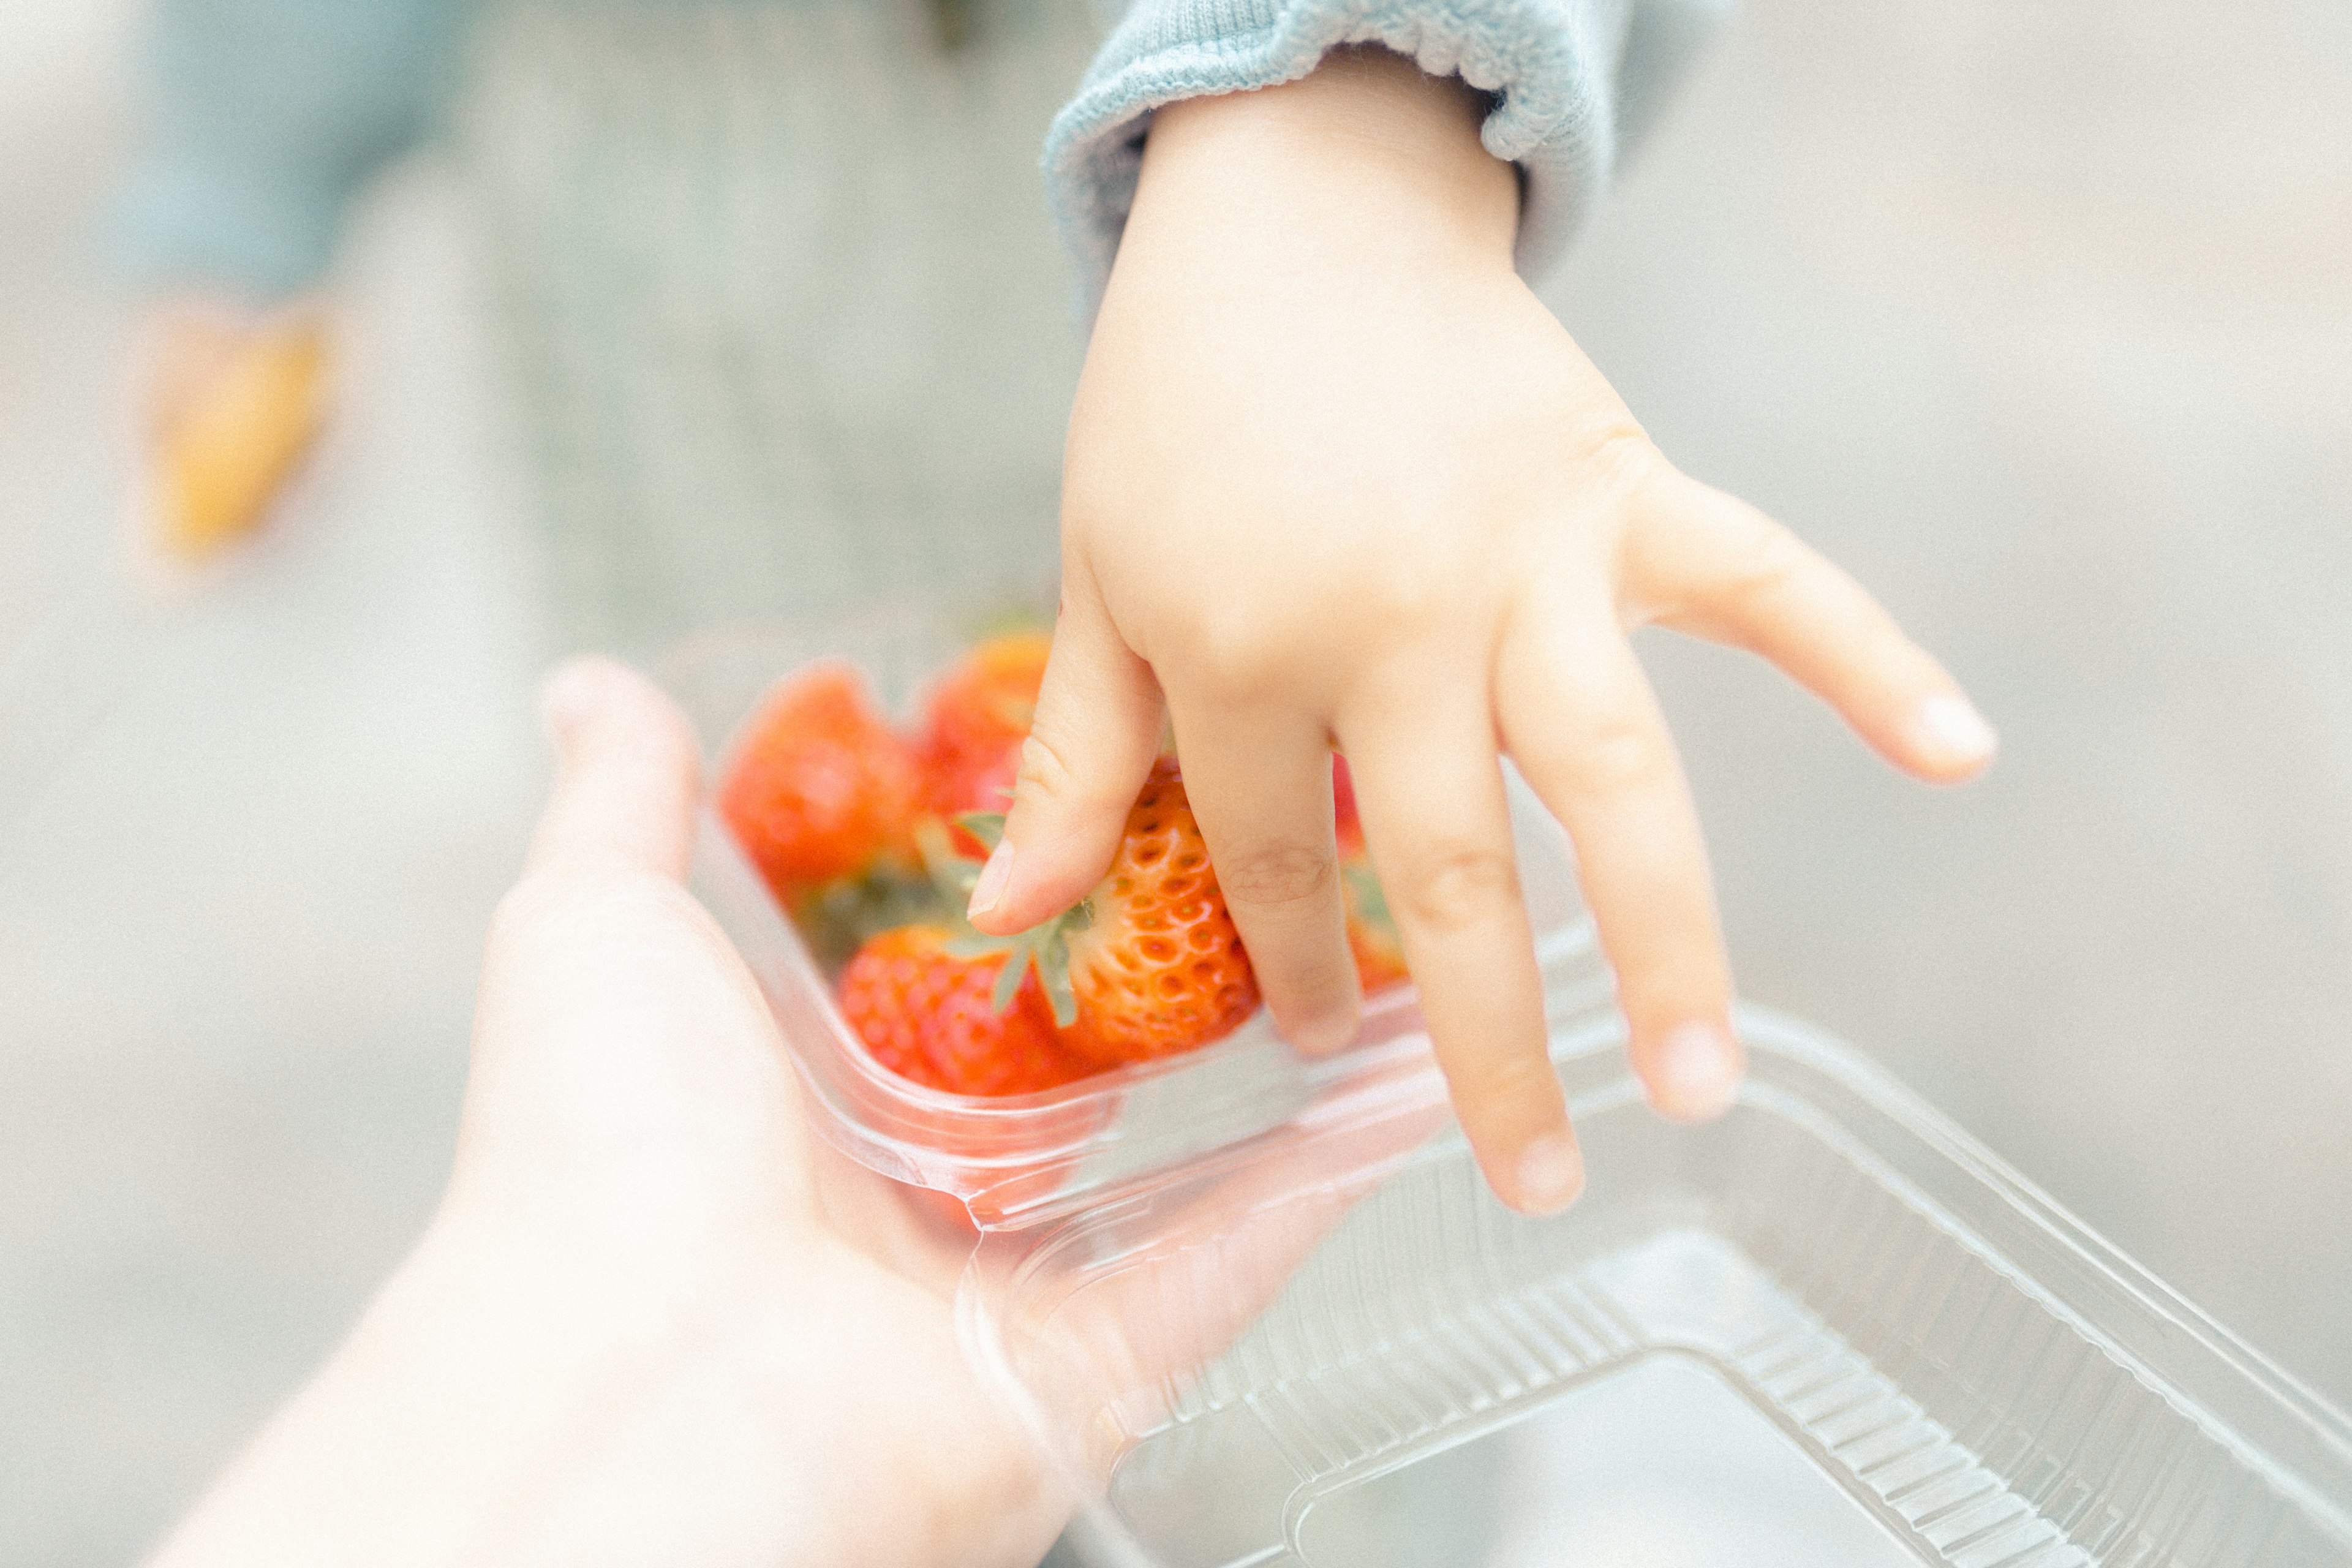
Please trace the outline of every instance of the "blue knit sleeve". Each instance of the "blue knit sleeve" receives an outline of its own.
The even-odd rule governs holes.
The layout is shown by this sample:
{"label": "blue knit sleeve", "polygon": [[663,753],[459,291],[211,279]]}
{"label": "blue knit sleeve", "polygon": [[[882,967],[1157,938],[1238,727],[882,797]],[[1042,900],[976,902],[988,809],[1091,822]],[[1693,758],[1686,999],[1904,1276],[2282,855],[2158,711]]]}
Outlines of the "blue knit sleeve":
{"label": "blue knit sleeve", "polygon": [[209,282],[269,299],[313,282],[330,261],[344,209],[367,177],[417,139],[440,98],[473,0],[154,0],[147,17],[145,132],[113,213],[117,246],[128,268],[144,282]]}
{"label": "blue knit sleeve", "polygon": [[1517,244],[1521,272],[1538,277],[1557,259],[1602,190],[1630,136],[1648,117],[1730,0],[1132,0],[1048,137],[1045,156],[1050,198],[1090,300],[1098,297],[1132,200],[1150,111],[1175,100],[1265,87],[1307,75],[1328,49],[1349,43],[1379,43],[1411,57],[1432,75],[1455,75],[1496,99],[1482,132],[1487,149],[1524,170],[1526,198]]}

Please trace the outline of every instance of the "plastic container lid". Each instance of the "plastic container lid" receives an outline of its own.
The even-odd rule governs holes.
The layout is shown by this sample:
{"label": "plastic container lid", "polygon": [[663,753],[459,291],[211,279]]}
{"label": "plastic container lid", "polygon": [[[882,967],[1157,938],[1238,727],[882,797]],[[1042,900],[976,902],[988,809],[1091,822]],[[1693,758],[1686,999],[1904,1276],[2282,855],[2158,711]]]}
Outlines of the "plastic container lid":
{"label": "plastic container lid", "polygon": [[[776,1010],[824,1136],[876,1173],[965,1199],[980,1231],[958,1298],[966,1345],[1085,1500],[1074,1537],[1094,1561],[1168,1568],[1410,1564],[2042,1568],[2352,1568],[2352,1424],[2235,1341],[1847,1049],[1772,1014],[1743,1014],[1751,1074],[1730,1114],[1696,1130],[1652,1114],[1622,1060],[1610,991],[1557,828],[1521,789],[1514,809],[1561,1077],[1588,1155],[1589,1190],[1566,1215],[1533,1221],[1489,1194],[1451,1118],[1408,992],[1379,997],[1357,1047],[1318,1062],[1293,1054],[1259,1019],[1207,1050],[1016,1100],[972,1100],[906,1083],[866,1058],[788,922],[713,819],[697,849],[697,889],[739,946]],[[674,657],[665,673],[716,753],[778,675],[816,656],[855,658],[899,707],[970,638],[948,613],[884,608],[814,633],[708,638]]]}

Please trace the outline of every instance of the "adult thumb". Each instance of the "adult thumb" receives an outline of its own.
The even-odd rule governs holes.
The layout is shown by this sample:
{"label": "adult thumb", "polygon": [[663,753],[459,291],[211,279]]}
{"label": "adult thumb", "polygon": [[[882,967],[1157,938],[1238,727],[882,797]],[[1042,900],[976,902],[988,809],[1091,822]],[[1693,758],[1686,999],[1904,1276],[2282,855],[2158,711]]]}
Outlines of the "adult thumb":
{"label": "adult thumb", "polygon": [[525,871],[535,874],[635,869],[682,879],[689,856],[698,771],[696,743],[688,723],[674,703],[642,675],[607,658],[570,659],[552,673],[541,691],[541,714],[559,754],[554,789],[531,843]]}

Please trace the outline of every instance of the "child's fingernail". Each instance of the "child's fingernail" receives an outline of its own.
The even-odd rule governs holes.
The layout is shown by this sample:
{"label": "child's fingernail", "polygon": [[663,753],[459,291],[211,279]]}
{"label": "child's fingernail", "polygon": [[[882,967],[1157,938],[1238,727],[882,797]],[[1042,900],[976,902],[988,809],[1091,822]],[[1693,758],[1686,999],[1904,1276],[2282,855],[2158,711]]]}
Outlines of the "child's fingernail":
{"label": "child's fingernail", "polygon": [[1307,1021],[1288,1035],[1291,1044],[1302,1054],[1319,1057],[1332,1054],[1352,1044],[1360,1026],[1360,1018],[1353,1012],[1326,1016]]}
{"label": "child's fingernail", "polygon": [[968,917],[981,917],[994,910],[1002,900],[1011,876],[1014,856],[1013,845],[1008,840],[1001,840],[985,863],[976,881],[968,907]]}
{"label": "child's fingernail", "polygon": [[1675,1027],[1661,1039],[1654,1053],[1651,1088],[1654,1104],[1661,1112],[1678,1120],[1691,1121],[1712,1121],[1728,1110],[1736,1098],[1740,1078],[1740,1052],[1735,1040],[1717,1024],[1693,1021]]}
{"label": "child's fingernail", "polygon": [[1568,1206],[1582,1190],[1585,1166],[1572,1136],[1563,1132],[1541,1136],[1527,1146],[1520,1154],[1517,1169],[1517,1196],[1514,1207],[1534,1216],[1553,1214]]}
{"label": "child's fingernail", "polygon": [[1970,763],[1990,757],[1998,746],[1998,736],[1990,723],[1967,699],[1944,693],[1923,700],[1915,713],[1914,729],[1922,742],[1940,760],[1954,763]]}

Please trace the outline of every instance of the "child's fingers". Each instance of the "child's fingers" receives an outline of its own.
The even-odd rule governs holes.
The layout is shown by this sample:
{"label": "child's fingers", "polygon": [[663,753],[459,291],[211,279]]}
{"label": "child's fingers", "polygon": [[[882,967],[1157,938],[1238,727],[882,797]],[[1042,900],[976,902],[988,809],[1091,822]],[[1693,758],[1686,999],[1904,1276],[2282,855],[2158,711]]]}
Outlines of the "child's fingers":
{"label": "child's fingers", "polygon": [[1418,986],[1422,1010],[1462,1125],[1490,1184],[1504,1201],[1527,1213],[1547,1213],[1565,1206],[1582,1186],[1582,1168],[1560,1088],[1549,1063],[1540,983],[1517,877],[1503,781],[1485,693],[1475,671],[1449,672],[1415,691],[1387,679],[1377,703],[1340,714],[1338,738],[1348,757],[1369,847]]}
{"label": "child's fingers", "polygon": [[996,935],[1018,932],[1054,916],[1087,894],[1105,873],[1119,844],[1127,817],[1159,752],[1162,709],[1160,692],[1150,668],[1120,638],[1087,579],[1075,571],[1065,580],[1064,601],[1002,839],[981,874],[971,901],[969,917],[978,929]]}
{"label": "child's fingers", "polygon": [[541,691],[541,713],[558,752],[556,784],[530,845],[525,873],[539,876],[615,870],[645,871],[673,879],[682,878],[690,850],[698,774],[697,750],[688,721],[667,697],[640,674],[609,658],[584,658],[569,660],[551,674]]}
{"label": "child's fingers", "polygon": [[1208,845],[1223,894],[1250,957],[1261,990],[1285,1038],[1308,1053],[1339,1049],[1353,1038],[1361,1001],[1347,938],[1333,822],[1331,754],[1321,725],[1298,717],[1177,702],[1172,703],[1186,792]]}
{"label": "child's fingers", "polygon": [[1545,804],[1567,827],[1576,846],[1583,890],[1616,974],[1633,1065],[1659,1111],[1680,1120],[1706,1120],[1728,1108],[1742,1073],[1743,1053],[1729,1026],[1730,973],[1717,924],[1703,836],[1672,741],[1638,663],[1604,607],[1522,616],[1509,628],[1496,666],[1496,706],[1506,746]]}
{"label": "child's fingers", "polygon": [[1778,666],[1839,711],[1865,740],[1895,764],[1924,779],[1958,783],[1987,766],[1997,745],[1995,734],[1947,671],[1912,641],[1860,584],[1753,506],[1677,473],[1658,479],[1628,549],[1629,591],[1663,625],[1755,652]]}

